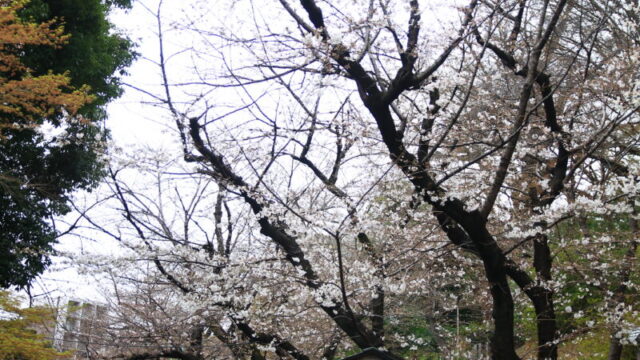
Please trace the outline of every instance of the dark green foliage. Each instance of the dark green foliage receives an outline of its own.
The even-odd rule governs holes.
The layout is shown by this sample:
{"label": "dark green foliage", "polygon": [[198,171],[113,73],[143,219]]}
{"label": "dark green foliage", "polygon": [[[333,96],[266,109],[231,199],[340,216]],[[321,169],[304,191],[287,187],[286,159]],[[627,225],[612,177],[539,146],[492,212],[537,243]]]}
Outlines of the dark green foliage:
{"label": "dark green foliage", "polygon": [[32,0],[19,14],[26,20],[41,22],[55,18],[64,24],[65,33],[71,35],[68,44],[59,49],[43,47],[25,47],[22,60],[32,71],[34,75],[52,73],[68,73],[74,87],[89,85],[96,100],[79,111],[85,120],[68,123],[60,121],[66,114],[59,113],[47,119],[42,119],[40,124],[49,124],[48,130],[28,130],[6,131],[7,138],[0,141],[0,287],[25,287],[47,267],[57,233],[50,220],[52,216],[63,215],[69,211],[68,201],[71,192],[81,189],[89,190],[95,186],[103,174],[104,165],[100,160],[104,140],[108,135],[101,123],[105,118],[104,105],[119,96],[122,91],[119,79],[134,57],[130,40],[114,32],[107,18],[110,7],[130,7],[130,0]]}
{"label": "dark green foliage", "polygon": [[37,22],[41,22],[54,18],[59,19],[63,25],[66,33],[71,35],[69,43],[61,49],[41,48],[30,49],[24,61],[37,74],[42,74],[51,70],[55,73],[62,73],[69,71],[73,86],[90,85],[92,94],[98,97],[85,112],[91,114],[95,118],[101,114],[92,113],[106,103],[120,95],[119,76],[123,74],[124,70],[131,62],[133,58],[132,45],[129,40],[116,34],[110,34],[112,27],[106,16],[111,5],[122,7],[130,5],[130,0],[32,0],[24,10],[22,15]]}
{"label": "dark green foliage", "polygon": [[55,239],[55,233],[48,223],[44,220],[49,212],[42,202],[33,194],[22,194],[19,198],[4,190],[0,192],[0,206],[2,210],[0,214],[0,224],[2,231],[0,238],[0,246],[3,250],[0,259],[0,287],[7,287],[14,285],[21,287],[25,286],[49,264],[49,260],[46,254],[50,253],[52,244]]}

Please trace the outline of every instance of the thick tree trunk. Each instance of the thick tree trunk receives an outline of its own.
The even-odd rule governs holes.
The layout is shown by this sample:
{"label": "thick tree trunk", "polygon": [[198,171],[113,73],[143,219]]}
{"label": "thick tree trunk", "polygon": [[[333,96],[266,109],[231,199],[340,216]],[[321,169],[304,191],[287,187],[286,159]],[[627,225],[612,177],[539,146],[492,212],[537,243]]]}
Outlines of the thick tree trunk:
{"label": "thick tree trunk", "polygon": [[557,327],[553,299],[553,294],[552,290],[548,288],[548,283],[551,279],[552,258],[548,243],[548,239],[546,235],[538,235],[534,241],[534,267],[539,280],[543,283],[536,288],[532,299],[536,314],[538,345],[538,360],[554,360],[558,358],[557,345],[555,342],[557,334]]}
{"label": "thick tree trunk", "polygon": [[514,327],[514,320],[513,301],[505,274],[495,276],[491,276],[496,282],[489,280],[492,284],[491,289],[491,293],[493,301],[493,309],[492,316],[494,320],[495,327],[491,340],[491,357],[495,360],[514,360],[519,359],[515,351],[515,344],[513,331]]}
{"label": "thick tree trunk", "polygon": [[616,335],[612,335],[610,341],[610,345],[608,357],[607,359],[610,360],[619,360],[621,359],[623,347],[619,339],[614,336]]}
{"label": "thick tree trunk", "polygon": [[[486,221],[478,211],[461,213],[462,207],[454,203],[448,203],[447,211],[464,229],[470,237],[476,248],[483,263],[493,302],[492,316],[494,320],[494,332],[491,339],[491,358],[497,360],[514,360],[519,358],[515,350],[514,323],[514,304],[509,284],[507,278],[507,271],[505,265],[505,257],[502,250],[486,228]],[[456,218],[459,213],[462,217]]]}
{"label": "thick tree trunk", "polygon": [[[507,277],[509,271],[506,260],[502,250],[486,228],[486,221],[477,211],[471,212],[466,212],[458,201],[451,201],[442,206],[436,203],[431,203],[434,207],[434,214],[438,220],[442,229],[447,235],[451,242],[458,246],[475,254],[483,261],[485,276],[489,284],[492,298],[494,329],[491,340],[491,353],[492,359],[519,359],[515,351],[514,324],[514,305]],[[518,273],[518,275],[523,275],[530,281],[526,274]]]}

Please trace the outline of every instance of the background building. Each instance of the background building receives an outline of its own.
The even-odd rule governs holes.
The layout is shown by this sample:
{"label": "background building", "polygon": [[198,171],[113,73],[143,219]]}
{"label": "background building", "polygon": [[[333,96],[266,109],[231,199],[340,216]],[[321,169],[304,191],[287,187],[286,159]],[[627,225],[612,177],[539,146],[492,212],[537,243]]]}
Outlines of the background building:
{"label": "background building", "polygon": [[74,359],[86,359],[93,358],[92,354],[94,354],[106,348],[105,337],[105,331],[107,324],[107,308],[101,305],[80,300],[74,299],[70,299],[65,302],[59,298],[57,319],[53,334],[54,346],[58,351],[66,351],[70,350],[74,351]]}

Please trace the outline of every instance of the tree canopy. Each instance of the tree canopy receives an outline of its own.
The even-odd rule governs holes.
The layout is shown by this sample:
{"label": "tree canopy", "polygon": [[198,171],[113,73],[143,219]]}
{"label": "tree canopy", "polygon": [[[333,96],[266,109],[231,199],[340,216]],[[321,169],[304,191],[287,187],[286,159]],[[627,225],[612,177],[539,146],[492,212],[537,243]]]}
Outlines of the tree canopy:
{"label": "tree canopy", "polygon": [[55,350],[52,346],[52,339],[41,333],[55,326],[55,313],[54,309],[42,306],[25,308],[21,307],[19,299],[6,291],[0,291],[0,310],[2,314],[0,321],[0,359],[7,360],[19,359],[24,360],[48,360],[61,359],[71,355],[67,353],[62,353]]}
{"label": "tree canopy", "polygon": [[92,189],[101,177],[104,163],[101,159],[107,134],[100,122],[104,119],[103,106],[121,93],[119,77],[133,58],[130,41],[114,32],[106,17],[112,4],[127,6],[127,2],[81,1],[7,1],[2,2],[2,22],[0,30],[3,42],[0,52],[2,67],[0,71],[3,106],[0,110],[2,129],[0,144],[0,244],[2,251],[0,258],[0,286],[25,286],[47,266],[52,247],[58,234],[51,216],[65,214],[69,209],[67,202],[71,193],[79,189]]}

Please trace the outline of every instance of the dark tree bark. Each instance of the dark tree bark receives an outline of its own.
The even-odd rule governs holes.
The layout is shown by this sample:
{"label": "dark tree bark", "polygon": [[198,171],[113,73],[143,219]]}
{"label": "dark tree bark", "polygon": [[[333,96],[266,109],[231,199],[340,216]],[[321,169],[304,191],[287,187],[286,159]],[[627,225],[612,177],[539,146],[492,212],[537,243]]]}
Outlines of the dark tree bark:
{"label": "dark tree bark", "polygon": [[[360,97],[374,119],[392,160],[405,174],[414,185],[417,192],[423,194],[424,201],[432,205],[436,211],[446,214],[461,226],[469,236],[483,262],[493,301],[493,316],[495,328],[491,341],[492,347],[492,357],[496,359],[518,359],[515,349],[514,334],[514,305],[506,274],[505,259],[501,249],[486,228],[486,218],[476,211],[471,213],[464,210],[464,204],[457,200],[449,200],[441,203],[427,194],[431,192],[443,193],[438,185],[433,181],[417,158],[406,150],[402,140],[402,134],[397,131],[389,106],[404,91],[411,87],[418,86],[436,70],[448,56],[447,52],[431,67],[424,73],[414,75],[413,66],[417,58],[414,52],[419,31],[419,11],[417,2],[413,1],[406,49],[402,58],[403,65],[387,89],[381,92],[377,83],[364,69],[361,64],[351,60],[349,52],[339,45],[333,45],[333,56],[337,63],[345,69],[358,86]],[[324,40],[328,42],[329,36],[321,11],[313,1],[300,1],[311,21]],[[521,102],[525,104],[519,115],[523,122],[534,76],[530,74],[523,90]],[[472,1],[465,22],[465,27],[471,20],[471,12],[478,2]],[[496,181],[498,190],[501,183],[499,177]]]}
{"label": "dark tree bark", "polygon": [[237,327],[246,337],[252,343],[269,346],[274,346],[276,349],[276,353],[282,358],[289,356],[297,360],[309,360],[309,357],[301,352],[287,340],[284,340],[274,335],[256,332],[248,323],[242,320],[234,318],[235,323]]}
{"label": "dark tree bark", "polygon": [[156,359],[163,358],[174,358],[182,360],[204,360],[202,357],[192,354],[178,350],[166,350],[168,351],[150,352],[137,354],[129,356],[115,357],[115,359],[138,360]]}
{"label": "dark tree bark", "polygon": [[[206,146],[200,134],[200,126],[197,118],[191,118],[189,125],[189,133],[195,147],[208,164],[214,170],[210,174],[224,184],[238,188],[243,199],[251,208],[254,214],[259,216],[266,207],[251,196],[247,191],[250,187],[243,179],[234,173],[221,156],[216,154],[213,150]],[[284,250],[287,259],[293,266],[302,270],[306,285],[313,290],[319,289],[321,282],[311,264],[307,259],[303,251],[297,242],[296,238],[290,235],[282,224],[275,224],[266,217],[260,216],[258,221],[262,234],[270,238]],[[382,339],[365,326],[359,318],[338,299],[332,299],[333,305],[323,304],[319,305],[351,339],[356,344],[361,348],[376,347],[382,346]]]}
{"label": "dark tree bark", "polygon": [[534,254],[534,266],[538,279],[542,280],[544,284],[535,288],[532,299],[536,315],[538,342],[538,359],[557,359],[558,355],[556,342],[557,336],[557,330],[556,319],[553,300],[553,293],[548,287],[548,282],[552,280],[551,275],[552,259],[548,243],[548,239],[546,235],[539,235],[533,240]]}

